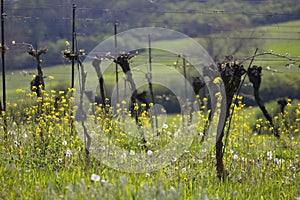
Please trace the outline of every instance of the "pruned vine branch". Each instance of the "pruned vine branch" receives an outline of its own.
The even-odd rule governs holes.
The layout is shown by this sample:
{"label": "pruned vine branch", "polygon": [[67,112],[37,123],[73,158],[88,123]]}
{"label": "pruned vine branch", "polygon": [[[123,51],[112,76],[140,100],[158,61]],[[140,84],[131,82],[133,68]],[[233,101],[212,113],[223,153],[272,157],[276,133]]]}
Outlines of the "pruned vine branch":
{"label": "pruned vine branch", "polygon": [[299,62],[300,62],[300,59],[295,59],[291,57],[289,53],[287,53],[284,55],[276,53],[275,54],[272,50],[268,52],[265,52],[259,53],[253,56],[248,57],[240,59],[236,59],[239,60],[240,64],[241,64],[247,61],[257,57],[264,56],[268,55],[280,58],[285,59],[289,61],[290,61],[292,62],[288,64],[295,64]]}

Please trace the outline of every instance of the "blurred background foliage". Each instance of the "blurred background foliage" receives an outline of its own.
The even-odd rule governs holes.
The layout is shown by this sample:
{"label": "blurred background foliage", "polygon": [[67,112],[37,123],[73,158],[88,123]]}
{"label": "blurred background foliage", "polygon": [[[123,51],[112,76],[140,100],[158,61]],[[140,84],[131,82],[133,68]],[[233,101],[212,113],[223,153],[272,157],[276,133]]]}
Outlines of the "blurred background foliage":
{"label": "blurred background foliage", "polygon": [[[42,56],[43,61],[42,65],[45,71],[46,76],[52,75],[56,78],[50,82],[50,88],[68,88],[70,75],[69,63],[63,57],[62,52],[65,48],[65,40],[71,41],[72,21],[72,7],[73,3],[77,5],[76,12],[76,20],[77,48],[84,49],[88,53],[100,42],[114,34],[114,24],[118,22],[118,33],[134,28],[154,26],[173,29],[181,32],[197,40],[208,52],[216,62],[222,62],[226,55],[234,55],[237,59],[251,56],[257,47],[260,52],[273,50],[277,53],[288,54],[295,59],[300,55],[299,51],[300,39],[298,27],[300,26],[300,4],[295,0],[282,1],[278,0],[204,0],[197,1],[193,0],[180,1],[152,0],[138,0],[116,1],[92,0],[86,1],[72,0],[54,0],[50,1],[42,0],[14,0],[5,2],[5,11],[7,15],[5,22],[6,28],[5,32],[7,45],[12,41],[30,43],[37,49],[47,46],[49,50],[46,55]],[[295,65],[289,65],[287,60],[269,57],[257,57],[253,64],[280,71],[280,73],[264,70],[261,88],[261,94],[264,101],[275,101],[279,98],[300,98],[299,62]],[[26,53],[27,47],[23,46],[18,48],[12,46],[7,53],[7,68],[10,73],[8,77],[8,95],[13,94],[17,88],[28,88],[32,77],[26,75],[34,73],[36,66],[35,60]],[[247,105],[255,105],[252,94],[252,88],[246,78],[245,84],[241,92]],[[170,95],[161,88],[157,87],[155,92],[159,97],[163,94]],[[106,77],[106,81],[113,84],[114,77],[113,72]],[[173,60],[162,61],[163,64],[172,65],[176,60],[176,54]],[[154,61],[161,61],[158,53],[152,57]],[[194,75],[192,70],[188,70],[189,82]],[[141,55],[141,59],[148,59]],[[249,63],[245,62],[246,69]],[[176,101],[172,105],[177,106]]]}

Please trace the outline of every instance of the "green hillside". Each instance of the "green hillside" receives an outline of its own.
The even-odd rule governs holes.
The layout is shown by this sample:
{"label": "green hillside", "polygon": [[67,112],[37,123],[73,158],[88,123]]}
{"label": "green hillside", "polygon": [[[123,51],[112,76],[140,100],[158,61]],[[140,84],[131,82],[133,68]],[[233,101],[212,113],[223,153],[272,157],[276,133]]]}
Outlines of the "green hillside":
{"label": "green hillside", "polygon": [[[47,54],[47,65],[55,65],[62,64],[60,53],[64,48],[64,40],[71,40],[72,26],[72,9],[73,3],[77,5],[75,18],[77,35],[80,47],[89,51],[101,41],[105,38],[114,34],[114,24],[118,21],[117,32],[120,32],[135,28],[144,27],[164,27],[179,31],[191,37],[202,37],[208,45],[210,51],[214,48],[216,53],[213,57],[218,56],[218,51],[214,45],[224,46],[229,54],[234,53],[233,43],[238,45],[241,36],[247,44],[248,49],[254,47],[248,43],[261,43],[261,37],[251,32],[242,32],[246,28],[254,28],[258,26],[280,23],[300,19],[300,6],[297,0],[288,0],[284,1],[276,0],[267,0],[263,1],[251,0],[232,0],[228,1],[218,0],[209,0],[196,1],[192,0],[180,1],[150,0],[141,1],[137,0],[130,0],[122,2],[115,0],[110,1],[96,0],[83,1],[77,0],[51,0],[53,1],[30,0],[24,1],[18,0],[12,1],[4,1],[4,10],[7,15],[5,22],[5,29],[6,43],[8,44],[12,41],[31,43],[36,47],[40,47],[49,46],[49,51]],[[21,47],[17,48],[12,48],[7,53],[7,69],[17,69],[32,68],[34,62],[26,56],[26,47]],[[218,33],[224,34],[220,39],[226,39],[225,43],[221,43],[218,39],[214,38],[212,42],[208,36]],[[249,50],[241,49],[237,52],[243,51],[249,54]],[[241,46],[245,47],[245,42]]]}
{"label": "green hillside", "polygon": [[[256,57],[252,65],[260,65],[265,69],[263,72],[263,78],[261,86],[261,94],[265,102],[283,97],[296,98],[300,99],[300,75],[299,77],[300,69],[298,66],[300,62],[297,62],[293,65],[289,65],[291,61],[276,56],[266,55],[264,56]],[[296,40],[297,36],[297,27],[300,27],[300,20],[259,27],[255,29],[256,32],[263,33],[269,37],[257,47],[259,49],[258,53],[273,51],[276,54],[286,55],[286,53],[294,59],[297,59],[300,54],[300,40]],[[69,62],[64,61],[65,64],[48,67],[44,67],[44,74],[52,79],[46,78],[46,85],[47,89],[62,89],[70,86],[71,78],[71,66]],[[21,88],[29,92],[29,85],[32,78],[32,74],[35,74],[35,69],[31,69],[27,70],[15,70],[8,73],[7,79],[8,99],[14,99],[16,89]],[[172,67],[177,58],[176,55],[159,55],[163,52],[153,52],[153,61],[159,63]],[[241,92],[245,97],[245,101],[251,104],[255,105],[254,101],[251,98],[252,92],[252,88],[247,78],[245,84]],[[106,86],[112,88],[115,80],[115,72],[112,70],[104,75]],[[133,59],[132,68],[148,62],[148,58],[146,54],[142,54]],[[242,58],[250,56],[252,54],[238,54],[237,58]],[[170,77],[166,71],[161,71],[163,77]],[[203,40],[201,38],[197,40],[206,48]],[[194,76],[192,71],[188,70],[189,76]],[[246,62],[244,67],[248,67],[249,62]],[[45,66],[47,63],[47,56],[45,56]],[[182,41],[173,41],[177,43],[182,44]],[[177,69],[182,73],[182,69],[178,68]],[[254,51],[252,48],[248,52]],[[271,70],[276,70],[279,72],[274,72]],[[217,37],[215,34],[211,37]],[[140,74],[136,76],[145,76]],[[53,81],[51,76],[54,76]],[[179,66],[183,64],[180,62]]]}
{"label": "green hillside", "polygon": [[[253,65],[262,66],[264,70],[263,75],[261,87],[261,93],[264,100],[267,101],[274,99],[283,97],[296,98],[300,99],[300,70],[299,66],[300,62],[300,38],[298,34],[299,27],[300,25],[300,21],[292,21],[290,22],[282,23],[265,26],[256,28],[256,31],[263,31],[268,38],[264,42],[261,46],[257,46],[259,49],[258,53],[269,52],[273,52],[273,54],[290,57],[292,59],[298,62],[294,62],[287,59],[272,55],[267,55],[258,57],[254,59]],[[244,92],[250,94],[252,91],[249,85]],[[279,72],[274,72],[275,69]]]}

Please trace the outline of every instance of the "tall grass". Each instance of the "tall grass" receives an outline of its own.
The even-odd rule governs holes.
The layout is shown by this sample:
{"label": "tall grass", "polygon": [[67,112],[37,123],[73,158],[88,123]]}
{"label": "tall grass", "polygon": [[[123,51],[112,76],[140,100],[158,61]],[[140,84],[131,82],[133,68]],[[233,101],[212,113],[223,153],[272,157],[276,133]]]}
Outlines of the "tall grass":
{"label": "tall grass", "polygon": [[[288,109],[284,115],[279,114],[274,118],[280,131],[280,139],[275,138],[272,134],[271,127],[261,118],[254,119],[256,111],[252,108],[248,108],[240,101],[236,107],[228,137],[224,159],[225,166],[229,174],[227,179],[223,182],[216,179],[214,150],[209,150],[202,158],[199,152],[203,151],[201,144],[204,123],[207,116],[202,112],[203,121],[196,126],[198,134],[191,145],[180,158],[172,159],[168,165],[156,171],[140,173],[128,173],[116,170],[106,166],[92,155],[87,160],[84,148],[84,142],[71,128],[72,120],[74,119],[72,105],[73,98],[71,93],[58,92],[54,91],[44,92],[42,97],[37,98],[35,93],[28,93],[21,89],[17,91],[19,96],[18,100],[8,105],[7,113],[2,112],[0,136],[1,159],[0,168],[0,193],[2,199],[294,199],[300,197],[298,188],[300,177],[299,173],[300,163],[299,158],[300,144],[300,104],[293,105],[295,109]],[[97,116],[98,131],[109,134],[121,147],[133,149],[137,143],[133,142],[113,124],[112,118],[105,116],[99,107]],[[166,120],[166,125],[159,136],[155,139],[156,143],[151,148],[160,148],[172,140],[176,131],[177,114]],[[3,124],[4,117],[8,124],[6,133]],[[142,115],[143,120],[145,124],[148,118]],[[290,113],[295,117],[290,119]],[[288,108],[292,106],[290,102]]]}

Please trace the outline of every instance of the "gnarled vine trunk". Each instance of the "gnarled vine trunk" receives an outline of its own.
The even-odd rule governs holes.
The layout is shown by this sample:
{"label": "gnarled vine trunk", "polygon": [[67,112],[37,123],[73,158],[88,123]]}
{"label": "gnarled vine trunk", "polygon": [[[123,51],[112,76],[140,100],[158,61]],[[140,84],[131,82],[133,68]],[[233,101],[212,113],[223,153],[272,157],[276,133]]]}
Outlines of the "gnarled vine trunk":
{"label": "gnarled vine trunk", "polygon": [[105,90],[104,85],[104,81],[102,73],[100,66],[101,60],[99,59],[94,59],[92,63],[93,66],[96,72],[98,78],[100,90],[100,94],[102,101],[102,102],[105,107],[106,101]]}
{"label": "gnarled vine trunk", "polygon": [[[240,85],[241,81],[241,77],[246,73],[246,71],[243,66],[244,65],[239,65],[235,63],[226,63],[225,65],[219,64],[219,70],[221,74],[221,76],[225,86],[226,98],[226,118],[227,120],[230,114],[230,110],[233,99],[235,93],[238,89]],[[218,178],[222,179],[225,178],[226,174],[224,169],[223,158],[223,145],[224,147],[223,140],[225,127],[226,123],[224,123],[220,136],[216,142],[216,162],[217,160],[216,166],[217,174]]]}
{"label": "gnarled vine trunk", "polygon": [[[145,92],[138,94],[135,82],[134,81],[130,68],[129,61],[133,56],[134,55],[129,54],[123,54],[119,56],[116,58],[118,59],[114,59],[114,62],[120,65],[129,83],[130,83],[132,95],[131,96],[131,109],[135,118],[136,123],[140,128],[140,125],[138,117],[138,111],[135,107],[138,99],[140,101],[146,104],[148,108],[148,103],[146,98],[146,94]],[[145,147],[146,141],[143,133],[142,130],[140,132],[142,139],[143,148],[147,149],[146,145]]]}
{"label": "gnarled vine trunk", "polygon": [[41,65],[42,61],[40,58],[40,57],[42,54],[46,54],[47,50],[48,50],[47,47],[44,48],[37,51],[31,46],[30,46],[28,50],[29,55],[30,55],[35,58],[35,59],[37,63],[37,72],[38,72],[34,79],[31,82],[31,90],[37,93],[37,96],[40,97],[41,95],[41,90],[43,90],[45,89],[45,85],[43,71]]}

